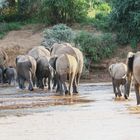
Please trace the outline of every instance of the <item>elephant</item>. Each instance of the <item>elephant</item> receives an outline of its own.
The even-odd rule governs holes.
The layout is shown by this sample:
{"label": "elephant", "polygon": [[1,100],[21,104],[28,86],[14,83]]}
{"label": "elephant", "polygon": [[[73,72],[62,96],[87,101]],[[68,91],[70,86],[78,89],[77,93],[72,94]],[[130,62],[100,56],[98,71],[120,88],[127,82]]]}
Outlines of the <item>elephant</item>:
{"label": "elephant", "polygon": [[11,66],[9,67],[8,67],[4,70],[4,74],[5,78],[9,85],[11,85],[12,81],[13,82],[15,86],[17,78],[17,74],[16,69]]}
{"label": "elephant", "polygon": [[111,78],[112,76],[112,80],[113,90],[115,94],[115,97],[119,96],[120,97],[122,96],[120,88],[121,85],[125,86],[124,87],[124,96],[126,100],[128,97],[126,93],[125,94],[126,88],[126,80],[127,68],[126,64],[125,64],[121,62],[119,63],[112,64],[109,66],[109,70],[108,68]]}
{"label": "elephant", "polygon": [[16,57],[16,65],[17,75],[18,85],[19,83],[19,88],[23,89],[25,88],[24,84],[26,80],[29,84],[28,88],[31,92],[33,89],[33,84],[35,84],[35,80],[36,66],[36,61],[32,56],[26,55],[20,55]]}
{"label": "elephant", "polygon": [[37,60],[37,64],[36,75],[38,85],[37,83],[37,85],[38,87],[43,89],[44,87],[46,78],[48,78],[48,88],[50,91],[51,87],[51,83],[53,76],[53,72],[54,74],[53,70],[54,70],[49,63],[49,57],[41,57]]}
{"label": "elephant", "polygon": [[130,92],[132,78],[133,78],[134,86],[136,95],[137,105],[139,105],[140,103],[140,90],[139,92],[140,88],[140,51],[139,51],[135,53],[131,52],[128,52],[127,59],[126,58],[126,63],[128,68],[127,75],[127,82],[126,93],[129,94]]}
{"label": "elephant", "polygon": [[29,50],[27,54],[33,57],[37,60],[39,58],[43,56],[47,56],[50,57],[50,51],[43,46],[38,46],[36,47],[35,47],[30,50]]}
{"label": "elephant", "polygon": [[60,48],[64,48],[66,46],[64,44],[60,43],[54,43],[51,48],[51,56],[54,56],[56,53]]}
{"label": "elephant", "polygon": [[51,56],[53,57],[54,56],[58,56],[58,57],[63,54],[68,54],[74,56],[78,64],[76,79],[75,80],[77,81],[74,81],[73,86],[75,87],[73,92],[76,93],[78,93],[77,86],[79,83],[79,82],[83,68],[83,64],[84,60],[83,59],[83,55],[82,53],[78,48],[72,47],[72,45],[68,43],[66,43],[56,44],[55,42],[54,46],[52,46]]}
{"label": "elephant", "polygon": [[[56,72],[58,79],[58,83],[60,92],[62,95],[65,91],[65,94],[68,94],[73,95],[72,89],[74,81],[76,78],[78,64],[76,58],[74,56],[67,54],[64,54],[60,55],[60,56],[56,58]],[[68,81],[69,85],[67,89],[66,82],[68,76],[69,82]],[[64,91],[63,89],[64,87]]]}
{"label": "elephant", "polygon": [[8,56],[4,50],[0,48],[0,68],[4,69],[7,65],[8,60]]}
{"label": "elephant", "polygon": [[0,67],[0,83],[3,83],[3,71]]}

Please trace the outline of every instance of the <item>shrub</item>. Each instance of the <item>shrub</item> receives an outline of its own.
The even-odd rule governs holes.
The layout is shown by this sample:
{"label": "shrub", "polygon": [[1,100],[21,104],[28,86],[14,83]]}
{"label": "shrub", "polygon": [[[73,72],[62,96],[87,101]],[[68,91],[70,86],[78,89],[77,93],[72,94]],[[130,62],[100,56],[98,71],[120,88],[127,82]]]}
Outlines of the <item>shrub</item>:
{"label": "shrub", "polygon": [[115,51],[116,43],[116,38],[113,34],[109,33],[105,33],[100,35],[88,33],[89,32],[79,32],[81,33],[77,33],[77,35],[75,39],[74,40],[76,45],[77,45],[81,46],[81,50],[83,51],[85,55],[88,60],[96,62],[100,62],[101,60],[105,58],[109,58],[113,53],[114,49]]}
{"label": "shrub", "polygon": [[50,47],[56,42],[60,43],[61,42],[72,42],[74,37],[74,33],[71,28],[67,26],[64,24],[59,24],[57,25],[56,25],[49,29],[45,29],[44,32],[44,39],[42,43],[44,46],[49,47]]}
{"label": "shrub", "polygon": [[85,1],[77,0],[44,0],[41,5],[40,12],[40,20],[46,23],[46,22],[49,23],[53,24],[62,23],[69,23],[73,22],[78,21],[84,17],[86,16],[86,8],[84,2]]}
{"label": "shrub", "polygon": [[136,43],[132,43],[133,45],[135,44],[136,46],[139,41],[140,43],[140,37],[139,39],[140,33],[140,4],[140,0],[113,0],[112,3],[113,10],[112,11],[110,15],[110,26],[112,29],[113,30],[119,33],[121,33],[125,36],[129,36],[128,37],[127,43],[133,42],[137,42]]}
{"label": "shrub", "polygon": [[8,23],[3,22],[1,23],[0,24],[0,38],[1,38],[9,31],[13,30],[17,30],[21,28],[22,24],[18,22],[14,22]]}

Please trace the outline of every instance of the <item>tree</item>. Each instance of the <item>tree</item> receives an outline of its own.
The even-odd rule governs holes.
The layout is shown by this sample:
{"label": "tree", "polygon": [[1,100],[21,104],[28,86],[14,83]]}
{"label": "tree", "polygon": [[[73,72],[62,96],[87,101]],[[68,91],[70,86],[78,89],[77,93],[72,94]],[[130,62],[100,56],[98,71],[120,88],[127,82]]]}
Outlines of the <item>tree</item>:
{"label": "tree", "polygon": [[86,10],[84,6],[85,6],[85,1],[83,0],[43,0],[40,13],[40,19],[43,19],[45,22],[48,21],[53,24],[60,23],[68,23],[76,21],[78,21],[78,20],[83,18],[86,14]]}
{"label": "tree", "polygon": [[112,11],[110,17],[110,23],[112,30],[113,30],[120,33],[121,34],[123,34],[123,36],[127,37],[127,42],[131,43],[132,47],[136,47],[138,42],[140,41],[140,0],[113,0],[112,3]]}

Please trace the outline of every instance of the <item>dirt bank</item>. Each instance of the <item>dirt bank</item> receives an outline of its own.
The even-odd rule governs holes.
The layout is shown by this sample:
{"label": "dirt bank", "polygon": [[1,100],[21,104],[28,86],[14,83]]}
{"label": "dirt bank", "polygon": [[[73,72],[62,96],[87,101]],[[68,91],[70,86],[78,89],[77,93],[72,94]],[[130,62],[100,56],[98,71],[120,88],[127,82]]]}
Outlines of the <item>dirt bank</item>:
{"label": "dirt bank", "polygon": [[5,49],[7,53],[9,58],[8,65],[13,65],[11,66],[15,65],[15,60],[16,56],[20,54],[24,54],[30,49],[35,46],[40,45],[41,42],[43,37],[42,36],[42,30],[36,31],[35,32],[35,27],[33,26],[27,26],[26,28],[24,27],[23,29],[16,31],[12,31],[7,34],[1,41],[0,39],[0,47],[4,48],[4,51]]}
{"label": "dirt bank", "polygon": [[[26,54],[27,51],[35,46],[36,46],[40,45],[43,38],[43,29],[46,28],[42,25],[29,25],[24,27],[20,30],[16,31],[12,31],[7,34],[1,41],[0,39],[0,47],[4,48],[4,49],[7,53],[9,58],[8,62],[8,66],[9,65],[15,66],[15,59],[17,55],[22,54]],[[117,62],[125,62],[126,56],[128,51],[131,51],[130,47],[124,47],[126,48],[121,48],[117,50],[115,55],[114,55],[112,59],[108,59],[104,60],[99,64],[94,64],[94,62],[93,61],[90,67],[90,73],[84,76],[82,81],[85,82],[100,82],[111,81],[110,77],[108,74],[108,73],[107,69],[110,64]],[[92,30],[91,28],[87,27],[84,28],[84,30],[90,31],[94,31],[96,29]],[[81,28],[76,25],[76,27],[74,26],[73,28]]]}

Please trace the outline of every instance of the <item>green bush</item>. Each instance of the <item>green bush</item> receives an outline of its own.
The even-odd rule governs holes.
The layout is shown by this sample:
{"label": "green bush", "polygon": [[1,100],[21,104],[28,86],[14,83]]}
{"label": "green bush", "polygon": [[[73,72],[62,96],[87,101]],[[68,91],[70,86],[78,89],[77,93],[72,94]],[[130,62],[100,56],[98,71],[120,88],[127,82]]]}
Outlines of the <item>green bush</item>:
{"label": "green bush", "polygon": [[61,23],[69,23],[81,20],[82,19],[86,16],[86,8],[83,0],[82,1],[80,0],[44,0],[41,5],[40,12],[40,20],[46,23],[54,24]]}
{"label": "green bush", "polygon": [[1,23],[0,24],[0,38],[1,38],[9,31],[13,30],[17,30],[21,28],[22,24],[18,22],[14,22],[8,23],[3,22]]}
{"label": "green bush", "polygon": [[74,40],[76,45],[82,46],[81,47],[81,49],[84,53],[87,59],[92,61],[95,62],[99,62],[103,59],[105,58],[109,58],[113,53],[114,49],[115,51],[116,45],[116,38],[113,34],[109,33],[105,33],[100,35],[88,33],[89,32],[79,32],[81,33],[77,33],[77,35],[75,39]]}
{"label": "green bush", "polygon": [[[112,0],[112,7],[113,9],[110,15],[110,26],[112,29],[112,30],[117,32],[123,34],[123,35],[128,37],[127,43],[134,42],[138,42],[136,43],[131,43],[133,44],[137,44],[140,40],[139,35],[140,37],[140,0]],[[124,39],[124,43],[126,41],[125,37]]]}
{"label": "green bush", "polygon": [[64,42],[72,42],[75,34],[74,35],[74,31],[72,31],[72,29],[64,24],[58,24],[49,29],[45,29],[43,33],[44,33],[44,39],[42,43],[43,45],[47,47],[51,47],[54,43],[59,42],[57,43]]}

